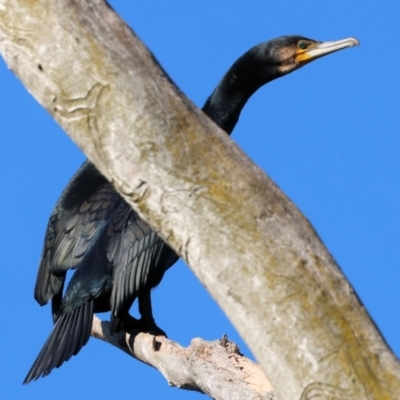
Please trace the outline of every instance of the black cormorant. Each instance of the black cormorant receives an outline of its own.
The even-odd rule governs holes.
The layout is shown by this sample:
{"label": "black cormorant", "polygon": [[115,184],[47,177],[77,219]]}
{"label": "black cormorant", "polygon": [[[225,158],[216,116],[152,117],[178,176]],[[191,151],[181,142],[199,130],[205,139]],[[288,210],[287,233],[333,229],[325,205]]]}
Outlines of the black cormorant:
{"label": "black cormorant", "polygon": [[[34,293],[35,298],[42,306],[52,299],[52,309],[55,326],[25,379],[24,384],[46,375],[78,352],[87,342],[90,336],[94,312],[112,311],[112,324],[115,329],[134,328],[159,334],[164,332],[155,323],[152,313],[150,293],[151,289],[159,284],[166,270],[176,262],[179,256],[139,217],[89,161],[86,161],[65,188],[52,213],[48,225]],[[291,72],[316,59],[341,49],[357,45],[358,41],[352,38],[331,42],[319,42],[299,36],[286,36],[256,45],[238,59],[225,75],[205,104],[203,110],[212,120],[229,134],[234,129],[244,104],[258,88],[272,80]],[[129,316],[129,309],[137,297],[141,319],[137,320]],[[76,269],[63,296],[63,288],[67,270]]]}

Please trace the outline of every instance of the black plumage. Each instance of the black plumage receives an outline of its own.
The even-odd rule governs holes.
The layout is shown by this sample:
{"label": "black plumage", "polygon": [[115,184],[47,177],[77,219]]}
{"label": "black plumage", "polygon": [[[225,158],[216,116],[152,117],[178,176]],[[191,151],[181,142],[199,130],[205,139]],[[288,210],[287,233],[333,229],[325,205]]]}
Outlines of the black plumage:
{"label": "black plumage", "polygon": [[[122,198],[90,162],[86,161],[68,184],[52,212],[48,225],[34,293],[35,298],[42,306],[52,299],[52,311],[55,325],[24,381],[25,384],[49,373],[78,352],[89,340],[94,312],[112,311],[112,325],[115,330],[135,328],[160,334],[164,333],[155,323],[152,312],[150,290],[159,284],[166,270],[177,261],[178,256]],[[310,61],[324,55],[359,43],[354,39],[347,39],[343,41],[322,43],[298,36],[285,36],[253,47],[233,64],[205,104],[203,111],[230,135],[237,123],[241,110],[249,98],[259,87],[304,65]],[[129,309],[137,297],[141,319],[137,320],[129,315]],[[64,294],[63,287],[69,269],[76,269]]]}

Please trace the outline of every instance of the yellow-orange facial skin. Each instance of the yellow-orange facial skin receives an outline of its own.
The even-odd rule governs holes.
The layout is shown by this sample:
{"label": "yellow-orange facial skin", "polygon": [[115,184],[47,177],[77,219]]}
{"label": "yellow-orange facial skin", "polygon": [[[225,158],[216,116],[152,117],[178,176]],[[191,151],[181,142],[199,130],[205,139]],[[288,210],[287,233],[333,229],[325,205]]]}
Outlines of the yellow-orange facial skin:
{"label": "yellow-orange facial skin", "polygon": [[299,40],[296,44],[294,43],[291,45],[280,49],[277,57],[280,61],[278,68],[281,74],[286,74],[307,64],[321,57],[346,48],[359,45],[359,41],[357,39],[350,37],[342,40],[326,42],[321,42],[303,38]]}
{"label": "yellow-orange facial skin", "polygon": [[[316,57],[313,57],[310,53],[310,51],[316,48],[320,43],[318,42],[311,42],[303,40],[302,40],[298,43],[295,58],[296,63],[306,63],[313,60]],[[306,46],[305,49],[301,47]]]}
{"label": "yellow-orange facial skin", "polygon": [[326,42],[313,42],[304,40],[300,40],[297,46],[297,49],[295,57],[295,62],[300,64],[304,64],[314,60],[342,49],[359,45],[359,41],[356,39],[351,37],[342,40]]}

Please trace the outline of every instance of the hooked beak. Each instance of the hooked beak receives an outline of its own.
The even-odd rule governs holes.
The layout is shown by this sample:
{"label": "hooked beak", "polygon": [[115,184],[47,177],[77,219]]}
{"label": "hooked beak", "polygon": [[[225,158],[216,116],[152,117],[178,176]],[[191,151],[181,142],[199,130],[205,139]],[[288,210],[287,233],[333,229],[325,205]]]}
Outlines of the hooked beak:
{"label": "hooked beak", "polygon": [[312,61],[316,59],[332,53],[343,49],[360,45],[359,41],[355,38],[352,37],[336,41],[323,42],[317,43],[314,47],[304,50],[299,50],[295,57],[296,62],[305,63]]}

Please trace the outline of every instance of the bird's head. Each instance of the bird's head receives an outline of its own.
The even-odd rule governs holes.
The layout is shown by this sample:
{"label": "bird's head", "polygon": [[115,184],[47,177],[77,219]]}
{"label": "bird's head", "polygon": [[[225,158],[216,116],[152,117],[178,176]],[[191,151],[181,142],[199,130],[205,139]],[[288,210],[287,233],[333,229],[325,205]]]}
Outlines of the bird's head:
{"label": "bird's head", "polygon": [[238,120],[241,110],[249,98],[262,86],[271,81],[287,74],[319,58],[345,48],[360,45],[356,38],[347,38],[342,40],[326,42],[320,42],[300,36],[284,36],[258,44],[245,53],[232,65],[205,104],[203,111],[228,133],[232,131]]}
{"label": "bird's head", "polygon": [[321,42],[300,36],[285,36],[260,44],[260,49],[264,52],[263,57],[271,64],[275,66],[277,75],[283,75],[291,72],[319,58],[342,49],[359,45],[359,41],[352,37],[336,41]]}

